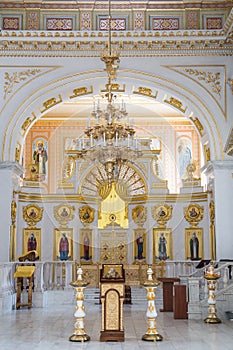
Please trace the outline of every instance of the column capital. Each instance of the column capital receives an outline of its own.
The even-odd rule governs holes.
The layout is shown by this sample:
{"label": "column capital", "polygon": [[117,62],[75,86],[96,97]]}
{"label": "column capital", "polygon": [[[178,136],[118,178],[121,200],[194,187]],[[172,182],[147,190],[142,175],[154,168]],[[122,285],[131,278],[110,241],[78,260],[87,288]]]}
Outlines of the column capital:
{"label": "column capital", "polygon": [[23,174],[25,170],[18,162],[3,161],[5,162],[0,162],[0,171],[3,170],[8,170],[13,172],[17,175],[19,176]]}
{"label": "column capital", "polygon": [[222,160],[218,161],[210,161],[201,168],[201,172],[207,175],[209,175],[215,171],[218,170],[233,170],[233,160]]}

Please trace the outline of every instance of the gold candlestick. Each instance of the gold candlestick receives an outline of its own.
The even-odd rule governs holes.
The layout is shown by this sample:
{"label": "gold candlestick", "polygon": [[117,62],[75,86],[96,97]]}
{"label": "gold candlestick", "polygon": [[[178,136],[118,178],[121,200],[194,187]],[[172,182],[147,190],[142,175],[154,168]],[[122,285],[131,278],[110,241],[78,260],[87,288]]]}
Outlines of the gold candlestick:
{"label": "gold candlestick", "polygon": [[146,332],[142,337],[142,340],[147,341],[162,341],[163,337],[159,334],[156,328],[156,324],[155,319],[157,316],[157,314],[155,306],[155,293],[157,286],[161,283],[156,280],[154,281],[152,277],[153,272],[150,266],[147,271],[147,280],[143,285],[147,292],[147,298],[148,302],[147,311],[146,315],[148,319],[147,326],[148,324],[148,328]]}
{"label": "gold candlestick", "polygon": [[87,335],[84,329],[84,319],[85,315],[84,302],[84,291],[88,283],[84,282],[82,279],[82,274],[83,272],[80,265],[77,271],[77,276],[78,276],[76,281],[70,283],[70,285],[74,288],[76,295],[76,309],[74,315],[76,318],[75,326],[75,330],[73,334],[69,337],[69,340],[75,342],[80,342],[89,341],[91,337]]}
{"label": "gold candlestick", "polygon": [[216,288],[217,281],[220,277],[220,273],[215,273],[214,271],[214,267],[211,265],[208,269],[204,274],[204,278],[207,280],[208,286],[208,302],[209,306],[208,311],[209,313],[207,318],[205,318],[204,322],[213,324],[220,323],[221,323],[221,320],[217,317],[216,300],[215,292]]}

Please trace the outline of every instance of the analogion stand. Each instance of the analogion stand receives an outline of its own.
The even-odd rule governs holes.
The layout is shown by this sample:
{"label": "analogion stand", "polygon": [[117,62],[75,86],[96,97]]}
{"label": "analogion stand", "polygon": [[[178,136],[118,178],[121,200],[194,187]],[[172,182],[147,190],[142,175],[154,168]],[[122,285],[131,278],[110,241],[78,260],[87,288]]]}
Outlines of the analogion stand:
{"label": "analogion stand", "polygon": [[[14,274],[14,278],[17,278],[17,292],[16,309],[18,309],[22,306],[28,306],[28,308],[31,308],[32,306],[32,296],[33,282],[34,272],[36,268],[35,266],[18,266],[16,271]],[[23,285],[23,280],[25,277],[28,281],[28,303],[22,303],[21,300],[21,293]]]}
{"label": "analogion stand", "polygon": [[123,266],[122,264],[103,264],[100,277],[100,292],[102,307],[102,327],[100,335],[100,342],[109,341],[124,341],[123,314],[124,288],[125,278]]}

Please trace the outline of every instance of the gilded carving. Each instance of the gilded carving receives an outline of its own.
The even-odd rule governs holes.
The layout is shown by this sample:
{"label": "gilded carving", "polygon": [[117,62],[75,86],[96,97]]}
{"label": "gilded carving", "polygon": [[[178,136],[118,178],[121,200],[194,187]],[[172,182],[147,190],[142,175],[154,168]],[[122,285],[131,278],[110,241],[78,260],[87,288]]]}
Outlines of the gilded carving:
{"label": "gilded carving", "polygon": [[209,206],[209,211],[210,219],[211,223],[214,223],[215,217],[215,205],[214,201],[210,201]]}
{"label": "gilded carving", "polygon": [[84,206],[79,208],[79,217],[82,223],[87,224],[89,224],[93,222],[94,220],[94,211],[95,213],[94,209],[87,205]]}
{"label": "gilded carving", "polygon": [[167,222],[171,218],[172,214],[173,207],[166,204],[159,204],[154,207],[152,207],[152,217],[157,221],[160,226],[161,227],[165,227],[165,226]]}
{"label": "gilded carving", "polygon": [[190,204],[188,207],[184,208],[184,216],[187,222],[188,221],[191,225],[191,226],[195,227],[203,218],[204,212],[204,208],[200,206],[197,204]]}
{"label": "gilded carving", "polygon": [[28,205],[23,207],[23,218],[27,223],[29,226],[30,227],[34,227],[36,224],[37,223],[42,220],[43,212],[44,209],[40,207],[36,204],[30,204]]}
{"label": "gilded carving", "polygon": [[7,72],[5,72],[5,81],[6,79],[4,86],[4,99],[6,99],[7,94],[10,94],[15,86],[17,84],[24,81],[29,77],[34,76],[40,72],[42,70],[38,69],[28,69],[21,72],[13,72],[12,76],[11,74]]}
{"label": "gilded carving", "polygon": [[73,95],[70,96],[70,99],[80,96],[87,95],[87,94],[91,94],[93,92],[93,88],[91,85],[89,92],[87,88],[88,87],[83,87],[77,88],[73,90]]}
{"label": "gilded carving", "polygon": [[230,86],[232,93],[233,95],[233,78],[229,78],[228,81],[227,81],[229,86]]}
{"label": "gilded carving", "polygon": [[217,73],[210,72],[200,71],[196,69],[189,68],[185,68],[184,71],[191,75],[194,75],[198,80],[203,81],[210,86],[211,89],[213,93],[216,93],[220,98],[221,96],[221,90],[222,88],[220,82],[220,72],[215,72]]}
{"label": "gilded carving", "polygon": [[73,175],[76,168],[76,163],[73,156],[68,156],[65,160],[62,169],[62,182],[65,182],[72,178]]}
{"label": "gilded carving", "polygon": [[20,147],[16,147],[15,150],[15,161],[18,162],[20,161],[20,153],[21,145],[18,146]]}
{"label": "gilded carving", "polygon": [[[124,83],[121,89],[120,86],[120,85],[116,83],[112,83],[111,86],[111,90],[114,92],[125,92],[126,87]],[[99,91],[104,92],[108,92],[109,90],[109,84],[106,84],[105,87],[105,89],[102,89]]]}
{"label": "gilded carving", "polygon": [[200,121],[196,116],[196,118],[190,117],[191,121],[192,120],[199,132],[201,137],[203,136],[203,130],[204,130],[203,126]]}
{"label": "gilded carving", "polygon": [[153,96],[152,91],[150,88],[142,87],[140,87],[139,86],[138,91],[133,91],[133,94],[137,94],[146,96],[156,99],[158,94],[157,90]]}
{"label": "gilded carving", "polygon": [[62,102],[62,97],[60,94],[58,95],[59,99],[57,100],[58,99],[54,97],[47,100],[43,103],[43,107],[45,108],[41,109],[40,108],[41,113],[42,113],[56,105]]}
{"label": "gilded carving", "polygon": [[187,105],[184,109],[183,104],[183,103],[177,99],[173,97],[169,97],[171,98],[169,100],[165,98],[164,101],[166,103],[167,103],[181,111],[182,113],[186,113],[185,112],[187,109]]}
{"label": "gilded carving", "polygon": [[106,321],[105,319],[106,325],[106,329],[109,330],[118,330],[119,328],[119,307],[118,292],[115,290],[111,290],[106,293]]}
{"label": "gilded carving", "polygon": [[206,143],[204,146],[204,147],[205,162],[211,161],[210,160],[211,158],[210,153],[210,149],[207,145]]}
{"label": "gilded carving", "polygon": [[139,205],[132,209],[132,217],[135,223],[137,223],[139,225],[143,225],[147,218],[147,208],[145,206]]}
{"label": "gilded carving", "polygon": [[17,205],[15,200],[12,200],[11,205],[11,217],[12,225],[15,223],[16,219]]}
{"label": "gilded carving", "polygon": [[75,208],[74,206],[71,206],[66,203],[62,203],[57,206],[54,207],[54,215],[55,219],[59,222],[61,226],[66,227],[69,221],[73,220],[74,216],[74,212]]}
{"label": "gilded carving", "polygon": [[36,115],[33,113],[32,112],[33,117],[31,118],[32,117],[27,117],[23,124],[22,123],[21,129],[23,130],[24,134],[25,132],[29,127],[34,120],[36,119]]}
{"label": "gilded carving", "polygon": [[187,165],[185,174],[184,174],[182,178],[182,182],[187,183],[192,183],[194,185],[199,184],[196,182],[200,180],[200,178],[194,176],[196,169],[197,168],[195,162],[191,162],[191,163]]}

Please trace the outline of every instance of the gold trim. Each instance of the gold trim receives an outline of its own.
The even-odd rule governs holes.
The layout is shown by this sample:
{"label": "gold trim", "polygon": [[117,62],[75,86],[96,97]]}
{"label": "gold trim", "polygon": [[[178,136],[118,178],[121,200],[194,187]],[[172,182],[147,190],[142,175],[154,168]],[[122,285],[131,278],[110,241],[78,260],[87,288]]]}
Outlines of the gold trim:
{"label": "gold trim", "polygon": [[79,215],[80,221],[84,224],[89,224],[93,222],[94,220],[94,216],[95,212],[94,208],[89,207],[91,206],[86,205],[84,206],[79,208]]}
{"label": "gold trim", "polygon": [[37,223],[42,220],[44,207],[43,209],[36,204],[30,204],[26,206],[23,206],[23,217],[24,221],[26,221],[29,226],[29,228],[31,227],[33,228],[36,224]]}
{"label": "gold trim", "polygon": [[[84,228],[80,229],[80,241],[79,239],[80,247],[80,263],[83,264],[93,264],[94,262],[94,255],[93,232],[95,232],[91,229],[87,228]],[[85,249],[85,244],[86,246],[86,252]]]}
{"label": "gold trim", "polygon": [[146,229],[144,228],[139,228],[134,230],[133,249],[133,262],[136,263],[146,263],[147,251],[147,244]]}
{"label": "gold trim", "polygon": [[29,69],[23,71],[17,72],[13,72],[13,74],[11,75],[7,72],[5,72],[5,81],[6,79],[4,86],[4,97],[2,98],[6,99],[7,95],[8,94],[12,93],[15,86],[17,84],[20,82],[24,82],[28,77],[35,76],[37,72],[38,73],[40,73],[42,71],[38,68],[31,69],[27,68]]}
{"label": "gold trim", "polygon": [[169,104],[174,107],[181,111],[183,113],[185,113],[187,109],[187,105],[184,109],[183,107],[183,103],[177,99],[173,97],[170,97],[170,98],[168,101],[165,97],[163,101],[168,104]]}
{"label": "gold trim", "polygon": [[[115,83],[116,84],[112,84],[111,87],[112,92],[125,92],[126,88],[126,86],[124,83],[123,86],[124,87],[120,88],[120,85]],[[101,89],[100,91],[102,92],[106,92],[110,91],[108,89],[108,84],[106,84],[105,87],[105,89]]]}
{"label": "gold trim", "polygon": [[87,87],[83,87],[77,88],[73,90],[73,95],[68,96],[70,97],[70,99],[86,95],[93,93],[93,86],[90,86],[90,90],[88,91]]}
{"label": "gold trim", "polygon": [[152,93],[152,89],[144,87],[138,87],[138,91],[133,91],[133,94],[137,94],[149,97],[156,99],[158,94],[158,92],[157,90],[153,96]]}
{"label": "gold trim", "polygon": [[[153,259],[154,263],[155,263],[159,261],[164,261],[168,259],[173,261],[173,248],[172,229],[170,228],[153,228]],[[159,252],[159,242],[161,238],[166,241],[164,242],[166,249],[166,250],[161,251],[161,249]]]}
{"label": "gold trim", "polygon": [[[4,138],[2,152],[2,159],[4,159],[4,152],[6,140],[7,134],[8,136],[8,131],[10,127],[10,124],[14,118],[17,112],[29,98],[33,94],[41,90],[43,88],[41,87],[35,91],[31,94],[26,96],[23,102],[20,103],[20,104],[14,113],[10,118],[8,121],[4,135]],[[14,93],[18,92],[24,87],[29,84],[35,79],[36,79],[61,67],[61,66],[43,66],[39,68],[52,68],[47,71],[42,73],[28,81],[23,85]],[[5,103],[2,108],[0,112],[0,116],[1,115],[6,107],[11,101],[13,99],[14,95],[12,95]],[[10,136],[10,145],[12,142],[12,135],[17,125],[17,123],[15,123],[11,133]],[[24,67],[28,68],[28,66],[0,66],[9,68],[14,67],[12,68],[18,67],[22,68]],[[29,108],[32,104],[36,103],[34,99],[26,108]],[[10,149],[9,147],[8,157],[10,160]],[[25,109],[22,115],[23,115],[27,114],[26,113]],[[40,97],[39,95],[38,100]]]}
{"label": "gold trim", "polygon": [[[41,251],[41,246],[42,248],[41,241],[41,228],[32,227],[28,227],[23,229],[23,254],[25,254],[29,251],[28,248],[28,242],[31,235],[33,234],[34,237],[36,241],[36,251],[38,254],[39,259],[42,260]],[[34,248],[33,250],[35,250]]]}
{"label": "gold trim", "polygon": [[136,223],[140,226],[144,224],[144,223],[147,219],[147,208],[145,206],[139,205],[132,209],[132,217],[135,223]]}
{"label": "gold trim", "polygon": [[194,257],[194,259],[201,260],[199,259],[204,259],[204,249],[203,244],[204,246],[203,237],[203,228],[195,227],[191,227],[189,228],[185,228],[185,259],[191,259],[190,242],[194,233],[195,233],[196,236],[198,240],[199,245],[198,250],[198,257]]}
{"label": "gold trim", "polygon": [[162,228],[166,226],[167,222],[168,221],[170,220],[172,216],[173,207],[171,204],[170,206],[166,204],[162,203],[160,203],[151,208],[153,220],[156,220],[159,225],[160,228]]}
{"label": "gold trim", "polygon": [[54,210],[54,216],[57,221],[58,221],[62,228],[67,226],[68,222],[73,220],[74,216],[75,207],[67,204],[68,203],[61,203],[53,208]]}
{"label": "gold trim", "polygon": [[[204,65],[179,65],[167,66],[163,66],[165,67],[185,77],[186,77],[194,82],[204,89],[214,100],[217,104],[222,112],[225,120],[227,116],[226,115],[227,110],[226,105],[226,66],[224,65],[208,65],[202,64]],[[189,67],[191,68],[196,67],[219,67],[224,69],[223,85],[224,93],[224,97],[225,97],[223,101],[224,103],[224,110],[222,107],[219,102],[212,93],[211,94],[209,89],[208,89],[202,84],[198,81],[186,74],[180,71],[173,68],[174,67],[182,68]]]}
{"label": "gold trim", "polygon": [[44,110],[40,109],[41,113],[43,113],[49,109],[62,102],[62,97],[60,93],[58,96],[59,97],[58,101],[57,98],[53,97],[47,100],[43,103],[44,109],[42,109]]}
{"label": "gold trim", "polygon": [[203,219],[204,213],[204,207],[201,206],[197,204],[190,204],[189,206],[184,208],[184,216],[187,222],[189,222],[192,227],[198,226],[196,225]]}
{"label": "gold trim", "polygon": [[[64,233],[67,238],[69,243],[68,259],[66,260],[73,260],[73,228],[61,227],[63,228],[54,228],[54,236],[53,255],[54,261],[60,260],[59,255],[60,257],[59,248],[59,243]],[[62,276],[59,277],[62,278]]]}
{"label": "gold trim", "polygon": [[[207,121],[209,128],[209,130],[212,135],[212,139],[214,146],[215,152],[216,154],[216,142],[214,137],[213,136],[213,132],[209,122],[205,114],[203,114],[203,118]],[[192,104],[199,110],[201,108],[193,102],[193,99],[191,102],[191,98],[187,97],[186,97],[190,102]],[[217,128],[218,134],[220,138],[219,140],[220,146],[220,152],[222,148],[221,134],[220,136],[219,131],[218,126]],[[153,74],[149,74],[143,73],[144,76],[148,76],[155,77]],[[197,101],[199,101],[201,105],[203,104],[201,100],[197,97],[196,96]],[[168,82],[169,82],[168,80],[160,77],[160,81],[161,80]],[[79,75],[83,75],[87,73],[85,72],[81,73],[79,73]],[[213,120],[214,120],[212,115],[208,109],[207,109]],[[174,89],[170,86],[169,85],[169,90],[173,90]],[[161,83],[157,83],[158,85],[163,86]],[[188,91],[189,90],[185,90],[182,86],[182,88],[184,91]],[[101,77],[96,77],[94,78],[98,79]],[[4,151],[4,143],[3,145],[3,153]],[[126,72],[132,72],[130,71],[126,70],[128,71]],[[12,133],[11,135],[11,140],[12,138]],[[182,95],[183,95],[183,93],[179,94]],[[202,113],[202,110],[199,111]],[[91,78],[87,78],[89,79],[87,80],[91,79]],[[58,88],[56,85],[56,89]],[[3,136],[6,137],[6,136],[7,135]],[[193,97],[193,92],[192,95]],[[216,127],[216,122],[215,125]],[[93,78],[92,76],[92,80]],[[50,83],[49,85],[51,85]],[[90,75],[90,72],[89,73]],[[140,73],[141,75],[141,72]],[[28,106],[27,107],[28,109]]]}
{"label": "gold trim", "polygon": [[36,116],[34,112],[32,112],[32,116],[34,117],[27,117],[23,124],[22,124],[21,128],[23,131],[22,136],[26,135],[25,134],[25,133],[29,127],[36,118]]}
{"label": "gold trim", "polygon": [[194,119],[191,115],[190,117],[190,121],[191,119],[192,121],[198,130],[201,137],[203,137],[203,130],[204,130],[203,126],[200,121],[197,117],[195,118]]}

